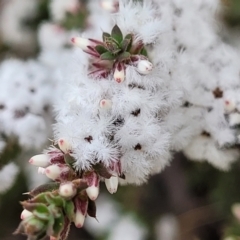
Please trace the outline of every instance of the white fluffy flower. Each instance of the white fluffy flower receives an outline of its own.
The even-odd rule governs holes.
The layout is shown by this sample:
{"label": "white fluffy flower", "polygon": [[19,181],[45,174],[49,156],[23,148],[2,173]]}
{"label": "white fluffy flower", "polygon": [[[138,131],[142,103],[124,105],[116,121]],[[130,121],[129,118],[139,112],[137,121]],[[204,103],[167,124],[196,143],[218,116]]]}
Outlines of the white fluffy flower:
{"label": "white fluffy flower", "polygon": [[14,183],[17,175],[19,171],[18,167],[13,163],[9,163],[0,170],[0,183],[1,181],[0,189],[0,193],[2,193],[8,190]]}

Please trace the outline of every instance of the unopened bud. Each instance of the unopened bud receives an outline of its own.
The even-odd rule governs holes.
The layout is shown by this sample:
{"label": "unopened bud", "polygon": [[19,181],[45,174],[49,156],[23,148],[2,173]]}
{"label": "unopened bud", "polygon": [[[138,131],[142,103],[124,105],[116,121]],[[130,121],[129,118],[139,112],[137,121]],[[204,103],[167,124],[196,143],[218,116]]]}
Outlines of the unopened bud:
{"label": "unopened bud", "polygon": [[71,39],[72,43],[78,47],[79,47],[84,51],[88,51],[88,46],[91,46],[91,43],[88,39],[80,37],[75,37]]}
{"label": "unopened bud", "polygon": [[87,212],[88,206],[88,199],[86,195],[81,195],[83,196],[77,196],[74,200],[75,210],[75,214],[74,221],[75,225],[77,228],[81,228],[83,226]]}
{"label": "unopened bud", "polygon": [[99,45],[103,45],[103,43],[97,40],[92,39],[88,39],[80,37],[75,37],[71,39],[72,43],[83,50],[83,51],[96,57],[98,57],[100,56],[98,52],[95,49],[96,46]]}
{"label": "unopened bud", "polygon": [[58,141],[59,148],[65,153],[67,153],[71,150],[71,146],[69,142],[65,139],[64,138],[60,138]]}
{"label": "unopened bud", "polygon": [[28,217],[32,216],[33,215],[32,212],[28,211],[29,210],[24,209],[21,214],[20,218],[23,220],[27,218]]}
{"label": "unopened bud", "polygon": [[48,155],[44,154],[38,154],[40,155],[36,155],[32,157],[29,161],[30,164],[40,167],[46,167],[50,165],[50,157]]}
{"label": "unopened bud", "polygon": [[99,102],[101,103],[99,104],[102,109],[106,109],[106,110],[111,108],[112,106],[112,101],[108,99],[103,99]]}
{"label": "unopened bud", "polygon": [[55,164],[53,165],[51,165],[45,169],[45,173],[47,177],[53,180],[55,180],[60,177],[61,171],[62,173],[62,168]]}
{"label": "unopened bud", "polygon": [[85,174],[83,178],[87,183],[89,187],[86,190],[86,192],[89,198],[94,201],[98,197],[99,191],[99,182],[100,180],[98,175],[94,172],[90,172],[86,174]]}
{"label": "unopened bud", "polygon": [[59,190],[59,195],[65,198],[71,198],[75,196],[77,191],[76,190],[76,189],[73,183],[71,182],[66,182],[68,183],[64,183],[60,185]]}
{"label": "unopened bud", "polygon": [[121,68],[117,67],[114,72],[114,80],[118,83],[122,83],[125,79],[125,71],[123,67]]}
{"label": "unopened bud", "polygon": [[137,64],[137,71],[141,74],[145,75],[149,74],[152,70],[153,69],[153,65],[150,61],[146,60],[140,60]]}
{"label": "unopened bud", "polygon": [[234,111],[234,110],[236,107],[236,105],[234,101],[230,100],[224,100],[224,108],[225,112],[229,113],[233,111]]}
{"label": "unopened bud", "polygon": [[88,187],[86,190],[88,197],[93,201],[95,201],[97,198],[99,194],[99,186],[90,186],[92,187]]}
{"label": "unopened bud", "polygon": [[80,210],[77,210],[75,214],[74,223],[77,228],[81,228],[83,226],[85,219],[85,215],[83,214],[82,213]]}
{"label": "unopened bud", "polygon": [[112,194],[117,192],[118,184],[118,177],[113,176],[109,179],[105,179],[105,184],[108,191]]}

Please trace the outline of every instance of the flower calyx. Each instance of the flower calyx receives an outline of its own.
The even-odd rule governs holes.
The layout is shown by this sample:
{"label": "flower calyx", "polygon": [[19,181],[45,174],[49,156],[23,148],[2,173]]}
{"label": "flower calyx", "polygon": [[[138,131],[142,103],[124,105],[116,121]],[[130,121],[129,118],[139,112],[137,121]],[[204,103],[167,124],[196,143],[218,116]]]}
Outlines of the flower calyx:
{"label": "flower calyx", "polygon": [[[106,78],[110,74],[114,74],[114,78],[116,82],[120,83],[124,81],[125,75],[125,69],[127,65],[136,66],[138,70],[139,61],[143,60],[148,62],[150,64],[144,64],[140,63],[140,69],[139,73],[144,75],[149,73],[152,69],[152,65],[148,59],[146,49],[142,41],[138,39],[132,34],[128,34],[124,37],[122,32],[118,26],[119,25],[115,25],[112,30],[111,33],[103,32],[102,37],[102,41],[91,39],[87,39],[79,37],[73,38],[72,39],[73,44],[81,48],[85,52],[91,55],[93,58],[91,61],[90,71],[89,75],[95,78]],[[144,68],[145,71],[140,71]]]}

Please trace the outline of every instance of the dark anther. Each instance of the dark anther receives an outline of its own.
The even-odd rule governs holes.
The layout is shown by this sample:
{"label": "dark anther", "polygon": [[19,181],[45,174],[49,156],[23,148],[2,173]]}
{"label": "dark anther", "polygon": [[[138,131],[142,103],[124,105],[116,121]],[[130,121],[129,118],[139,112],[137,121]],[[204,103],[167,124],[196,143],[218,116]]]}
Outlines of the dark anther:
{"label": "dark anther", "polygon": [[134,148],[134,150],[141,150],[142,148],[142,146],[138,143]]}
{"label": "dark anther", "polygon": [[223,91],[218,87],[212,92],[215,98],[222,98],[223,96]]}
{"label": "dark anther", "polygon": [[204,131],[200,134],[203,136],[207,137],[211,137],[211,134],[205,131]]}
{"label": "dark anther", "polygon": [[132,89],[135,88],[142,89],[140,90],[145,90],[145,88],[143,86],[132,83],[133,84],[129,84],[128,87]]}
{"label": "dark anther", "polygon": [[44,105],[44,106],[43,108],[44,112],[48,112],[50,108],[50,106],[48,105]]}
{"label": "dark anther", "polygon": [[118,126],[122,126],[124,123],[124,119],[120,117],[118,118],[116,118],[118,119],[113,122],[113,125]]}
{"label": "dark anther", "polygon": [[92,136],[89,136],[83,139],[85,140],[90,143],[92,143],[90,142],[94,139],[93,138]]}
{"label": "dark anther", "polygon": [[5,109],[5,105],[4,104],[0,104],[0,110],[1,110]]}
{"label": "dark anther", "polygon": [[138,109],[130,113],[136,117],[140,114],[141,110],[142,109]]}
{"label": "dark anther", "polygon": [[183,107],[189,107],[190,105],[190,103],[186,101],[183,105]]}
{"label": "dark anther", "polygon": [[33,88],[32,88],[28,90],[32,93],[35,93],[37,91]]}
{"label": "dark anther", "polygon": [[185,46],[180,44],[177,49],[178,52],[183,52],[187,49],[186,48]]}

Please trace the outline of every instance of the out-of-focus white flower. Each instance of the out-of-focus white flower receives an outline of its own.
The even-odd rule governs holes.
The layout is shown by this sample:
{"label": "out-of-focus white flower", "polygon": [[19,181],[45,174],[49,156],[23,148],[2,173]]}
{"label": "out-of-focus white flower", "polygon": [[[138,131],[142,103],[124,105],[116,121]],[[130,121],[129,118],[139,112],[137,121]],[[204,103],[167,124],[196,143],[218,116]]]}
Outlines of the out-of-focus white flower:
{"label": "out-of-focus white flower", "polygon": [[103,9],[112,13],[117,12],[118,10],[119,5],[118,0],[100,0],[100,4]]}
{"label": "out-of-focus white flower", "polygon": [[176,217],[175,217],[171,215],[163,215],[157,222],[155,226],[155,232],[156,236],[155,239],[158,240],[163,240],[161,239],[168,240],[176,240],[179,234],[179,228],[178,223]]}
{"label": "out-of-focus white flower", "polygon": [[[141,225],[130,215],[126,216],[123,216],[120,220],[112,229],[107,239],[110,240],[120,240],[124,237],[125,240],[129,240],[136,239],[141,240],[145,239],[147,232],[147,230]],[[123,234],[126,233],[128,234]]]}
{"label": "out-of-focus white flower", "polygon": [[76,14],[79,10],[81,6],[80,3],[80,1],[76,0],[51,0],[50,8],[52,17],[54,21],[60,22],[64,20],[68,12],[69,13]]}
{"label": "out-of-focus white flower", "polygon": [[30,19],[35,17],[37,11],[38,1],[34,0],[20,0],[22,1],[14,0],[6,1],[1,4],[0,25],[0,31],[1,39],[6,45],[11,46],[15,48],[20,48],[25,49],[25,51],[30,52],[35,49],[36,45],[34,32],[29,28],[22,23],[27,19]]}
{"label": "out-of-focus white flower", "polygon": [[14,163],[10,163],[6,165],[0,170],[0,183],[1,181],[0,189],[0,193],[2,193],[8,190],[14,183],[18,173],[19,173],[19,169]]}

